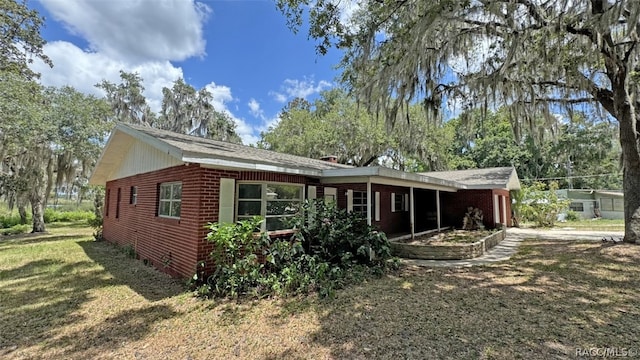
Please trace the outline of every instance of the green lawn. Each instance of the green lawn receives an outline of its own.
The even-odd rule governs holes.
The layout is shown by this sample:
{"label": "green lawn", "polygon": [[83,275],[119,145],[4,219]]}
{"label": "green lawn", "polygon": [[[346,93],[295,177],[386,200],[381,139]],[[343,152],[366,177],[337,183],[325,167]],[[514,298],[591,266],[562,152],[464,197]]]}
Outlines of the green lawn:
{"label": "green lawn", "polygon": [[557,222],[555,226],[560,228],[567,227],[574,228],[578,230],[608,231],[624,231],[624,220],[620,219],[594,219],[592,220],[568,221],[563,223]]}
{"label": "green lawn", "polygon": [[[577,230],[594,231],[624,231],[624,221],[621,219],[590,219],[588,220],[569,221],[561,222],[556,221],[554,228],[558,229],[567,228],[572,228]],[[535,227],[534,223],[524,222],[519,225],[522,227],[528,228]]]}
{"label": "green lawn", "polygon": [[322,300],[315,296],[240,302],[199,300],[186,293],[182,284],[130,258],[123,252],[107,243],[92,241],[90,228],[68,227],[51,228],[52,234],[41,236],[0,237],[0,358],[13,359],[121,359],[219,359],[236,358],[259,359],[370,359],[478,358],[493,359],[530,359],[575,358],[576,348],[640,348],[637,337],[640,332],[640,246],[577,242],[526,241],[511,261],[484,267],[453,269],[405,267],[396,273],[339,291],[334,299]]}

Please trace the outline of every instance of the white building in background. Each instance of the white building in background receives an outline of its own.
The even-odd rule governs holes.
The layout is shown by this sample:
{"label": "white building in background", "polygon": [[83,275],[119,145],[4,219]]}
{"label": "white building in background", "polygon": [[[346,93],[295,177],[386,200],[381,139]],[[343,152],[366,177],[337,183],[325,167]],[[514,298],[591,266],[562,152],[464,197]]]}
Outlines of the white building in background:
{"label": "white building in background", "polygon": [[583,219],[590,219],[600,217],[604,219],[624,219],[624,204],[623,202],[624,196],[622,191],[614,190],[595,190],[573,189],[562,189],[557,191],[559,197],[571,200],[570,210],[574,211],[580,215]]}

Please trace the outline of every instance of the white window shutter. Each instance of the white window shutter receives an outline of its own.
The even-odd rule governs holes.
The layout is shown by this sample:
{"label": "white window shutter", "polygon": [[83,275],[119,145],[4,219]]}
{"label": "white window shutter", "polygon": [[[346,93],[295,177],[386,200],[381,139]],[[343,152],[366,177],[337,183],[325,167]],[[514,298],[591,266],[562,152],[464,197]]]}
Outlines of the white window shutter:
{"label": "white window shutter", "polygon": [[308,190],[307,199],[310,200],[315,200],[317,195],[317,190],[316,186],[308,186]]}
{"label": "white window shutter", "polygon": [[327,203],[331,201],[336,201],[337,195],[337,189],[335,188],[330,187],[326,187],[324,188],[324,192],[325,202]]}
{"label": "white window shutter", "polygon": [[219,208],[218,223],[233,223],[235,215],[234,207],[235,201],[235,179],[225,178],[220,178],[219,199]]}
{"label": "white window shutter", "polygon": [[316,186],[308,186],[307,199],[309,203],[309,207],[308,220],[312,222],[315,215],[316,209],[316,204],[317,190]]}
{"label": "white window shutter", "polygon": [[348,212],[352,212],[353,210],[353,190],[347,190],[347,210]]}
{"label": "white window shutter", "polygon": [[374,217],[375,221],[380,221],[380,192],[375,192],[375,210]]}
{"label": "white window shutter", "polygon": [[391,212],[395,212],[396,211],[395,206],[395,195],[396,197],[395,193],[391,193]]}
{"label": "white window shutter", "polygon": [[409,211],[409,194],[404,194],[404,211]]}

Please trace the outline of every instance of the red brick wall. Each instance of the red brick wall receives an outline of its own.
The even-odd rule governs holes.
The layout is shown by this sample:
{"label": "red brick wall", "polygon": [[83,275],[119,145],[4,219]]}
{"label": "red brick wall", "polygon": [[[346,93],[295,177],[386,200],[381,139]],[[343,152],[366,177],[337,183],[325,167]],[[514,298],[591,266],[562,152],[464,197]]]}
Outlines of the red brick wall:
{"label": "red brick wall", "polygon": [[[319,181],[303,176],[261,172],[243,172],[203,168],[193,164],[188,166],[184,165],[137,175],[108,182],[106,188],[110,198],[105,200],[109,211],[105,207],[104,228],[104,236],[106,240],[122,246],[130,245],[134,248],[140,259],[147,261],[157,268],[174,276],[191,277],[195,271],[199,261],[206,261],[206,272],[213,270],[213,265],[208,259],[213,246],[206,241],[207,223],[218,221],[219,184],[221,178],[231,178],[239,180],[295,183],[317,185]],[[180,219],[170,219],[157,216],[158,190],[159,183],[182,181],[182,199]],[[132,185],[138,187],[137,205],[129,204]],[[119,205],[117,200],[118,187],[121,195]],[[119,212],[116,219],[116,210],[119,206]]]}
{"label": "red brick wall", "polygon": [[[140,258],[148,261],[157,268],[174,276],[188,276],[194,272],[197,255],[198,220],[200,200],[200,183],[203,170],[197,166],[178,166],[148,173],[133,176],[108,182],[106,187],[111,199],[104,202],[109,204],[109,212],[105,210],[104,225],[104,235],[105,239],[123,246],[128,245],[133,247]],[[181,219],[170,219],[157,216],[158,186],[161,182],[182,181]],[[132,185],[138,187],[137,205],[129,204]],[[122,192],[119,206],[117,198],[118,188]],[[119,217],[116,219],[116,209],[119,207]]]}
{"label": "red brick wall", "polygon": [[[410,232],[410,212],[403,209],[395,212],[391,212],[392,193],[403,196],[411,191],[407,188],[394,186],[373,184],[372,187],[372,196],[375,196],[375,192],[380,192],[380,221],[378,222],[372,221],[376,226],[387,235]],[[372,217],[376,216],[375,215],[374,209],[372,209]]]}
{"label": "red brick wall", "polygon": [[[460,190],[454,193],[441,192],[442,226],[453,226],[459,228],[462,226],[462,220],[466,211],[468,206],[476,207],[482,210],[485,227],[493,227],[495,223],[494,214],[494,207],[493,194],[506,196],[507,214],[507,225],[511,227],[510,212],[510,199],[508,190],[490,190]],[[500,199],[499,206],[502,207],[502,202]],[[500,207],[500,215],[502,218],[502,211]],[[501,222],[499,218],[497,222]]]}
{"label": "red brick wall", "polygon": [[[409,211],[403,211],[391,212],[391,194],[395,193],[399,195],[409,194],[409,188],[388,185],[372,184],[372,205],[375,198],[375,192],[380,192],[380,221],[375,221],[375,208],[372,208],[371,214],[372,216],[372,225],[387,234],[391,234],[406,233],[410,232],[410,215]],[[327,187],[333,187],[337,188],[337,204],[339,208],[347,209],[347,190],[360,191],[366,191],[367,187],[366,183],[351,183],[347,184],[340,184],[324,185]]]}
{"label": "red brick wall", "polygon": [[[506,212],[506,223],[508,227],[512,226],[511,209],[511,204],[510,193],[508,190],[498,189],[493,190],[493,194],[505,197]],[[499,202],[500,216],[500,223],[504,223],[505,221],[503,217],[505,213],[503,210],[503,203],[501,197]]]}

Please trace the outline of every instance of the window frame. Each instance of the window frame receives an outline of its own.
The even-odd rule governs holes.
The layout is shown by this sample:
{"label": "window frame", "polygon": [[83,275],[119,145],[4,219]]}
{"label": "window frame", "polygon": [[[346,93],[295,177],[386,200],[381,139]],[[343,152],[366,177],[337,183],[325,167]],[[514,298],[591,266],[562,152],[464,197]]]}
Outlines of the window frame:
{"label": "window frame", "polygon": [[[174,181],[168,182],[159,183],[158,192],[158,217],[173,219],[180,219],[181,212],[182,206],[182,188],[183,186],[182,181]],[[170,186],[169,198],[164,200],[162,197],[163,193],[162,189],[166,186]],[[162,212],[162,202],[169,202],[169,214],[163,214]],[[179,202],[180,206],[178,216],[172,216],[171,213],[173,212],[174,204]],[[178,185],[180,186],[180,199],[174,199],[174,187]]]}
{"label": "window frame", "polygon": [[[352,194],[353,194],[352,205],[352,212],[362,215],[366,217],[367,215],[367,191],[364,191],[354,190]],[[359,203],[355,201],[358,199]],[[361,196],[359,196],[355,195],[357,194]]]}
{"label": "window frame", "polygon": [[121,198],[122,188],[118,187],[117,191],[116,210],[115,217],[117,220],[120,216],[120,208]]}
{"label": "window frame", "polygon": [[130,189],[130,200],[129,204],[132,205],[137,205],[138,191],[138,187],[136,186],[131,186]]}
{"label": "window frame", "polygon": [[105,217],[109,217],[109,210],[110,200],[111,190],[109,187],[106,192],[105,201]]}
{"label": "window frame", "polygon": [[577,212],[584,212],[584,202],[576,201],[574,201],[569,204],[569,210]]}
{"label": "window frame", "polygon": [[600,197],[600,207],[601,211],[614,211],[613,198],[606,197],[602,197],[601,199]]}
{"label": "window frame", "polygon": [[[297,215],[293,214],[267,215],[267,207],[269,202],[297,202],[301,207],[306,195],[306,188],[305,184],[299,183],[276,182],[268,181],[236,181],[235,212],[235,219],[238,221],[249,219],[255,216],[259,216],[264,219],[260,227],[260,231],[269,233],[286,232],[293,230],[289,228],[287,229],[267,230],[267,219],[292,217]],[[267,191],[268,185],[278,185],[293,186],[300,189],[300,196],[296,199],[267,199]],[[255,202],[260,201],[260,214],[254,215],[243,215],[239,214],[240,208],[240,201],[251,201]],[[260,185],[261,198],[240,198],[240,187],[243,185]]]}

